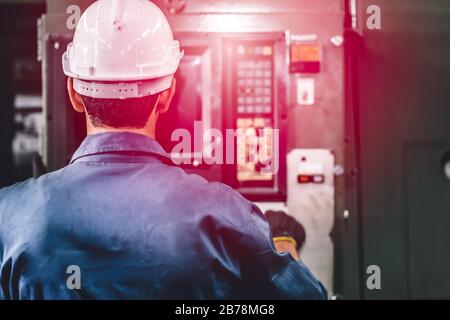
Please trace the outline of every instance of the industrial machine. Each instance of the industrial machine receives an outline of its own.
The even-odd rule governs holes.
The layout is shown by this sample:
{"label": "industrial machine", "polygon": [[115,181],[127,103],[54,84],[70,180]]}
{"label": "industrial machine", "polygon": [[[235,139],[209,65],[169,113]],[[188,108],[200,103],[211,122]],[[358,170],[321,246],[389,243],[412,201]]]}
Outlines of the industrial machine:
{"label": "industrial machine", "polygon": [[[162,115],[158,127],[158,139],[168,152],[172,151],[179,141],[173,141],[173,132],[180,129],[186,129],[192,139],[191,152],[184,152],[182,156],[172,152],[172,158],[182,157],[178,161],[187,171],[197,173],[212,181],[222,181],[234,187],[250,199],[255,200],[263,199],[284,200],[286,195],[286,162],[278,159],[278,154],[285,154],[285,144],[279,142],[285,140],[287,120],[285,106],[285,35],[281,33],[250,34],[202,33],[175,33],[175,38],[180,39],[181,48],[186,52],[176,76],[177,80],[177,91],[172,106],[167,113]],[[265,148],[266,159],[248,159],[253,149],[257,152]],[[212,139],[215,138],[213,150],[206,150]],[[260,172],[267,166],[271,166],[269,173]],[[215,137],[211,137],[213,130],[218,130]]]}

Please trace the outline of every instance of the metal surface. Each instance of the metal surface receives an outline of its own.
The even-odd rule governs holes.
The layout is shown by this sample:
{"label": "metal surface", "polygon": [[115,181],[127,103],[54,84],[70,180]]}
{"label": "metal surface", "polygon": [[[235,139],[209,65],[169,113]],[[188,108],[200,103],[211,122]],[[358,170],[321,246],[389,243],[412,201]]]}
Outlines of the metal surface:
{"label": "metal surface", "polygon": [[57,170],[68,163],[73,153],[86,133],[85,126],[84,114],[80,114],[73,110],[69,101],[66,85],[67,79],[62,71],[61,58],[66,46],[70,40],[65,37],[46,35],[44,42],[44,49],[42,65],[43,73],[43,107],[44,121],[41,139],[41,155],[46,166],[50,170]]}
{"label": "metal surface", "polygon": [[[330,236],[334,223],[335,194],[334,185],[334,176],[333,172],[334,164],[334,156],[329,150],[313,149],[293,149],[288,156],[288,198],[287,203],[289,214],[293,216],[304,226],[306,233],[306,239],[304,247],[301,253],[302,260],[323,283],[327,289],[329,296],[333,294],[334,251],[332,240]],[[323,183],[299,183],[298,178],[299,175],[313,175],[322,176],[324,179]]]}
{"label": "metal surface", "polygon": [[[450,99],[449,84],[449,20],[450,3],[443,1],[378,1],[383,11],[381,30],[363,30],[364,38],[353,38],[356,44],[353,59],[353,77],[349,85],[356,94],[351,96],[354,113],[348,116],[355,126],[354,137],[351,141],[357,148],[354,176],[356,183],[350,179],[348,191],[356,203],[352,210],[360,219],[361,293],[361,297],[370,299],[411,298],[450,298],[449,284],[444,278],[449,265],[448,249],[449,207],[448,186],[445,181],[440,160],[450,143],[450,110],[447,103]],[[381,272],[381,290],[371,290],[365,286],[366,268],[370,265],[379,265]],[[367,7],[372,1],[358,1],[359,6]]]}
{"label": "metal surface", "polygon": [[450,297],[450,279],[444,275],[450,270],[450,259],[446,258],[446,252],[450,252],[450,234],[448,230],[450,223],[450,203],[448,199],[450,194],[450,181],[444,176],[440,162],[440,157],[450,150],[450,139],[447,144],[443,143],[431,144],[409,144],[404,146],[403,157],[404,193],[407,242],[409,247],[407,260],[408,270],[408,279],[410,291],[410,297],[414,299],[445,299]]}

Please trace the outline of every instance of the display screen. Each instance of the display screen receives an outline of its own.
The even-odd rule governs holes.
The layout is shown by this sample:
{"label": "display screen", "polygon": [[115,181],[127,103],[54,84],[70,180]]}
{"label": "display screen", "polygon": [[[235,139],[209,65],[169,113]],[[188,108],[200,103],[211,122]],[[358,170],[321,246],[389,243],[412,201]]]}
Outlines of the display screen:
{"label": "display screen", "polygon": [[292,43],[290,49],[290,64],[289,68],[291,73],[317,73],[320,71],[321,59],[321,50],[320,46],[316,43]]}
{"label": "display screen", "polygon": [[316,44],[293,44],[291,47],[291,62],[298,62],[302,61],[306,62],[311,61],[320,61],[320,49],[318,45]]}
{"label": "display screen", "polygon": [[177,129],[184,129],[188,130],[191,136],[191,149],[194,153],[195,122],[198,126],[200,122],[204,123],[203,114],[203,102],[204,88],[208,85],[204,70],[206,61],[202,48],[194,48],[186,52],[175,75],[176,81],[176,92],[172,100],[169,110],[165,113],[160,115],[157,124],[157,138],[165,150],[170,153],[173,148],[179,141],[171,141],[172,133]]}

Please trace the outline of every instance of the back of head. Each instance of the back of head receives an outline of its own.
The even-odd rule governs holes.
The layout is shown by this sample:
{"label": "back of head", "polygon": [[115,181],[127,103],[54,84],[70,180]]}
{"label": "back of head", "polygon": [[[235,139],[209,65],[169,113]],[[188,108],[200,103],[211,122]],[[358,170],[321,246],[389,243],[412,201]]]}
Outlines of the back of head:
{"label": "back of head", "polygon": [[158,99],[158,94],[170,88],[173,78],[183,54],[180,50],[178,41],[174,40],[172,32],[167,20],[162,11],[154,4],[147,0],[98,0],[89,6],[80,19],[76,28],[73,40],[68,46],[62,58],[64,73],[73,79],[73,88],[80,96],[91,121],[94,126],[142,128],[148,119]]}

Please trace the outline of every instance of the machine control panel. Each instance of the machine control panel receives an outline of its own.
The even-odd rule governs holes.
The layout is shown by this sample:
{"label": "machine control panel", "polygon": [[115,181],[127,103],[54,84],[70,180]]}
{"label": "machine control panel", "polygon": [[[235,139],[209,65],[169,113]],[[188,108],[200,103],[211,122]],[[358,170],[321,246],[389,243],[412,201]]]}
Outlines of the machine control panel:
{"label": "machine control panel", "polygon": [[274,76],[273,44],[266,42],[240,42],[235,47],[236,62],[235,67],[236,80],[234,89],[236,94],[236,126],[238,134],[237,143],[237,169],[236,176],[239,184],[243,186],[249,185],[269,187],[273,186],[273,173],[262,171],[265,165],[273,156],[273,130],[274,126],[273,115],[274,110],[273,106]]}
{"label": "machine control panel", "polygon": [[237,111],[239,115],[250,114],[272,114],[272,94],[273,90],[272,85],[273,75],[272,46],[268,45],[251,47],[240,44],[237,48],[238,59],[237,68]]}
{"label": "machine control panel", "polygon": [[225,43],[224,51],[226,55],[224,66],[225,72],[226,101],[224,113],[227,119],[226,126],[235,130],[236,138],[235,146],[237,163],[226,175],[229,179],[228,183],[251,200],[277,201],[285,199],[285,160],[284,151],[279,148],[285,148],[285,121],[280,120],[286,106],[283,102],[285,83],[282,76],[286,75],[286,42],[283,34],[241,34]]}

